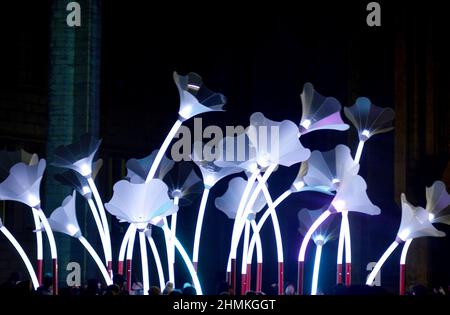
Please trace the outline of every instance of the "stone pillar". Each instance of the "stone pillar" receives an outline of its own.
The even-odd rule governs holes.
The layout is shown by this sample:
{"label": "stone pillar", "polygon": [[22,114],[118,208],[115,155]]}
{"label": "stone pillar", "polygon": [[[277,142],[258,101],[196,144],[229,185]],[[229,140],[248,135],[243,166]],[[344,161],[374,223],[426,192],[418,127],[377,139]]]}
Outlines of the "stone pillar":
{"label": "stone pillar", "polygon": [[[51,9],[50,28],[48,114],[47,159],[51,163],[55,148],[60,145],[67,144],[77,140],[82,134],[88,132],[98,136],[99,124],[100,70],[100,26],[100,1],[96,0],[77,1],[81,8],[81,26],[69,27],[66,22],[67,15],[71,12],[66,10],[69,0],[54,0]],[[67,237],[56,233],[58,249],[60,286],[64,287],[67,274],[66,267],[69,261],[76,261],[82,265],[82,271],[86,270],[86,258],[80,245]],[[60,205],[63,199],[71,192],[69,188],[59,185],[54,178],[55,174],[62,170],[49,166],[45,178],[45,198],[44,210],[47,214]],[[78,217],[80,226],[83,230],[91,226],[86,219],[91,217],[84,215]],[[79,197],[78,208],[80,213],[86,213],[84,204]],[[47,260],[46,267],[46,272],[50,271],[51,264]],[[45,254],[47,258],[49,252],[47,246]]]}

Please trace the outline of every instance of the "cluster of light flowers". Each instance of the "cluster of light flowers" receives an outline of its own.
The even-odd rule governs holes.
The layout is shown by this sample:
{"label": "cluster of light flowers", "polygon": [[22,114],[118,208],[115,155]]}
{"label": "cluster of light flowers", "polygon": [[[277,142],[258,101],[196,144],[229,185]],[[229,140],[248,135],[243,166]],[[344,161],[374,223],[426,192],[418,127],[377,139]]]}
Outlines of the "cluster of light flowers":
{"label": "cluster of light flowers", "polygon": [[[238,246],[242,243],[241,268],[241,295],[252,288],[251,281],[253,255],[256,246],[256,291],[262,288],[263,247],[259,233],[270,216],[277,248],[278,280],[279,294],[282,294],[284,267],[283,235],[278,221],[277,206],[292,194],[311,191],[331,196],[331,202],[318,210],[302,209],[298,214],[302,238],[298,255],[298,294],[303,294],[303,272],[309,240],[314,240],[316,251],[310,294],[318,293],[320,261],[323,246],[338,233],[331,233],[329,217],[341,216],[337,261],[337,282],[342,283],[343,255],[345,250],[345,283],[349,286],[351,277],[351,253],[349,213],[358,212],[370,215],[379,215],[381,210],[369,200],[365,180],[359,174],[359,163],[365,143],[374,135],[392,130],[394,112],[388,108],[380,108],[364,97],[358,98],[353,106],[344,108],[345,115],[357,130],[359,141],[354,158],[349,147],[342,144],[327,152],[311,151],[302,145],[301,138],[308,133],[323,130],[345,131],[350,127],[341,118],[342,106],[336,98],[319,95],[310,83],[305,84],[301,95],[302,115],[299,125],[289,120],[273,121],[258,112],[251,115],[249,128],[239,135],[223,138],[215,148],[208,144],[196,143],[191,156],[193,162],[176,163],[166,157],[166,152],[182,124],[193,117],[207,112],[222,111],[226,101],[225,97],[206,88],[200,76],[194,73],[183,76],[173,73],[180,97],[179,115],[159,150],[155,150],[148,157],[128,160],[126,177],[114,184],[112,200],[104,204],[94,181],[102,165],[102,159],[95,160],[101,141],[90,135],[83,135],[79,142],[58,147],[54,153],[53,165],[66,169],[55,177],[60,183],[71,187],[73,191],[47,219],[41,207],[40,186],[47,162],[23,151],[2,152],[0,158],[1,167],[0,200],[11,200],[23,203],[31,208],[35,225],[37,253],[37,265],[36,270],[18,242],[0,221],[0,230],[17,250],[26,266],[35,288],[42,282],[43,244],[42,232],[46,233],[49,239],[53,264],[54,294],[58,292],[57,246],[52,232],[60,232],[79,240],[97,264],[106,284],[112,284],[112,266],[113,256],[107,211],[120,222],[128,224],[128,229],[123,238],[117,258],[117,273],[123,274],[125,261],[127,283],[130,290],[134,240],[138,232],[144,294],[148,294],[150,285],[149,278],[147,246],[148,241],[157,270],[159,283],[162,288],[166,281],[161,259],[152,233],[153,227],[162,228],[166,250],[168,279],[175,284],[175,250],[180,254],[198,294],[204,293],[197,274],[203,222],[211,190],[218,182],[228,177],[228,188],[224,194],[215,199],[214,205],[234,222],[230,239],[230,249],[226,267],[227,280],[236,292]],[[450,198],[442,182],[435,182],[426,192],[427,208],[413,207],[402,194],[402,211],[400,227],[394,242],[383,255],[367,279],[367,284],[371,284],[386,259],[398,244],[405,242],[401,260],[403,273],[407,251],[412,240],[417,237],[446,235],[434,228],[433,223],[450,223],[450,216],[447,212]],[[188,202],[190,194],[202,191],[195,229],[191,257],[176,236],[177,212]],[[76,199],[77,193],[86,200],[100,236],[103,255],[99,255],[82,234],[77,218]],[[273,200],[269,188],[268,179],[281,166],[290,168],[300,163],[297,175],[289,189]],[[276,145],[261,142],[261,126],[267,130],[276,130]],[[195,148],[221,151],[220,157],[213,161],[205,160]],[[244,144],[245,160],[236,158],[234,143]],[[195,167],[200,171],[201,179],[195,171]],[[177,176],[173,176],[175,166]]]}

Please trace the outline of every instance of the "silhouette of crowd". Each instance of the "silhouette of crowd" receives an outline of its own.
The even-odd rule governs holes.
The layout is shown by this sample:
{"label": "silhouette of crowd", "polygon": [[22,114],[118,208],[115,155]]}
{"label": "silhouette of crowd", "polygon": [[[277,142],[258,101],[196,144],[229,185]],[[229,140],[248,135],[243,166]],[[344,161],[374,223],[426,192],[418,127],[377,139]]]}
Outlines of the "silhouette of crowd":
{"label": "silhouette of crowd", "polygon": [[[117,273],[113,277],[113,284],[104,288],[98,279],[89,279],[85,286],[62,288],[59,289],[59,295],[82,296],[96,296],[103,295],[107,296],[126,295],[143,295],[143,285],[134,278],[132,280],[131,290],[127,291],[126,281],[125,277]],[[11,295],[27,296],[36,295],[53,295],[53,280],[50,274],[44,275],[41,286],[36,290],[33,289],[31,280],[27,279],[23,279],[19,272],[13,272],[10,276],[7,281],[0,285],[0,296]],[[361,285],[353,285],[349,287],[341,284],[326,290],[321,291],[317,294],[332,295],[393,295],[382,287]],[[163,290],[157,286],[152,286],[148,291],[148,296],[165,295],[171,296],[178,295],[197,295],[195,287],[191,284],[186,282],[182,288],[174,288],[174,284],[168,281]],[[446,286],[440,284],[429,290],[423,285],[420,284],[416,285],[411,285],[404,294],[414,296],[435,295],[450,296],[450,285]],[[231,296],[236,294],[226,280],[217,284],[216,291],[216,295],[227,295]],[[275,282],[268,287],[267,293],[248,290],[244,296],[272,295],[278,295],[278,288]],[[284,295],[296,295],[296,289],[294,285],[288,282],[284,291]]]}

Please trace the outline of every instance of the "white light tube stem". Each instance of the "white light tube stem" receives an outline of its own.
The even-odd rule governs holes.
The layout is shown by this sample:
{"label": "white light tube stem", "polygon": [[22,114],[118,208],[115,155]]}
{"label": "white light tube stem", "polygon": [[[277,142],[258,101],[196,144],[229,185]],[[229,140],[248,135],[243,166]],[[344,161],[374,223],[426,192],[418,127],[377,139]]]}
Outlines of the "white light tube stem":
{"label": "white light tube stem", "polygon": [[165,286],[165,282],[164,273],[160,257],[155,243],[152,237],[151,236],[147,236],[148,241],[154,258],[157,269],[158,276],[160,285],[160,288],[164,288]]}
{"label": "white light tube stem", "polygon": [[322,246],[323,245],[319,244],[317,245],[316,246],[316,250],[314,264],[313,275],[312,282],[311,295],[316,295],[317,293],[318,282],[319,276],[320,262],[321,260]]}
{"label": "white light tube stem", "polygon": [[147,254],[145,235],[143,231],[139,231],[140,250],[141,258],[142,271],[143,283],[143,295],[148,295],[149,287],[150,289],[149,282],[149,272]]}
{"label": "white light tube stem", "polygon": [[241,268],[241,274],[246,274],[247,268],[247,263],[246,259],[247,255],[249,242],[250,232],[250,221],[248,220],[246,220],[245,225],[244,237],[243,250]]}
{"label": "white light tube stem", "polygon": [[405,265],[406,263],[406,259],[409,248],[413,239],[410,239],[406,240],[401,253],[400,263],[401,265]]}
{"label": "white light tube stem", "polygon": [[[182,245],[176,237],[175,236],[174,243],[184,262],[189,271],[190,274],[195,288],[197,292],[197,295],[203,295],[203,294],[200,283],[193,265],[188,255]],[[163,229],[165,230],[168,235],[170,235],[170,231],[167,225],[163,225]]]}
{"label": "white light tube stem", "polygon": [[89,253],[96,263],[102,274],[107,285],[112,285],[113,283],[111,278],[105,266],[102,262],[101,258],[98,255],[94,249],[86,239],[82,236],[81,235],[78,239],[85,248]]}
{"label": "white light tube stem", "polygon": [[317,229],[331,214],[330,210],[327,210],[321,214],[311,226],[310,228],[305,235],[302,241],[299,253],[298,259],[299,263],[305,261],[305,255],[308,243],[312,236],[312,235]]}
{"label": "white light tube stem", "polygon": [[109,252],[107,242],[105,238],[104,230],[98,213],[94,202],[90,197],[87,201],[95,222],[101,241],[105,259],[106,260],[106,264],[107,266],[109,256]]}
{"label": "white light tube stem", "polygon": [[96,201],[98,211],[100,215],[101,220],[104,232],[104,236],[106,245],[107,255],[106,260],[108,261],[112,261],[112,255],[111,244],[109,226],[105,211],[104,206],[98,191],[95,183],[90,175],[87,179],[90,188],[94,197],[95,203]]}
{"label": "white light tube stem", "polygon": [[195,265],[196,264],[198,263],[198,259],[200,243],[201,233],[204,216],[208,197],[210,189],[208,188],[204,188],[199,209],[198,211],[197,220],[195,231],[193,250],[193,256],[192,261]]}
{"label": "white light tube stem", "polygon": [[175,136],[183,122],[178,119],[174,124],[166,137],[157,154],[148,174],[146,179],[146,183],[147,183],[152,179],[153,179],[155,175],[159,165],[161,161],[171,142]]}
{"label": "white light tube stem", "polygon": [[366,284],[367,285],[372,285],[375,278],[384,263],[387,259],[392,253],[399,244],[397,241],[394,241],[383,254],[372,270],[367,279]]}
{"label": "white light tube stem", "polygon": [[19,254],[24,262],[28,272],[30,276],[35,290],[39,287],[39,283],[36,274],[28,257],[21,246],[15,238],[9,231],[5,226],[0,226],[0,230],[11,243]]}
{"label": "white light tube stem", "polygon": [[362,153],[365,142],[360,140],[358,145],[354,160],[356,164],[360,162],[360,160]]}

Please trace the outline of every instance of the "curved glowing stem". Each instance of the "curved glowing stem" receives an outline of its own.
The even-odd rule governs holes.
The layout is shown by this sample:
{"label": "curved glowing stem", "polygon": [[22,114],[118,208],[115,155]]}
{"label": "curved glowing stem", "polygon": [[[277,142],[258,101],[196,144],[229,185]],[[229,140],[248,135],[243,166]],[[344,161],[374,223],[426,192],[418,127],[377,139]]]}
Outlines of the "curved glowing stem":
{"label": "curved glowing stem", "polygon": [[92,177],[88,177],[87,179],[88,183],[93,195],[98,208],[104,232],[105,241],[106,245],[107,256],[106,259],[108,262],[112,260],[112,255],[111,244],[109,226],[105,211],[104,206],[94,181],[93,181]]}
{"label": "curved glowing stem", "polygon": [[[281,232],[278,219],[272,199],[268,189],[266,185],[265,184],[262,188],[263,193],[269,205],[268,211],[269,210],[273,225],[275,237],[277,249],[277,254],[278,262],[284,262],[283,257],[283,250]],[[269,206],[272,205],[272,207]]]}
{"label": "curved glowing stem", "polygon": [[413,239],[409,239],[407,240],[406,240],[401,253],[400,264],[405,265],[406,263],[406,259],[409,248]]}
{"label": "curved glowing stem", "polygon": [[[232,235],[232,242],[234,241],[235,235],[237,231],[237,227],[240,219],[241,218],[248,198],[252,187],[253,187],[254,183],[256,180],[258,173],[259,175],[259,169],[258,172],[252,173],[252,174],[248,180],[246,186],[242,195],[240,201],[236,214],[233,226]],[[231,272],[231,259],[235,259],[236,257],[236,252],[233,253],[232,249],[230,247],[230,251],[227,266],[227,272]]]}
{"label": "curved glowing stem", "polygon": [[[247,256],[247,264],[251,264],[252,262],[253,253],[250,251],[253,251],[256,243],[257,261],[257,263],[263,263],[262,245],[260,236],[257,224],[253,219],[251,222],[252,231],[253,231],[252,241],[255,240],[254,242],[250,244],[249,249]],[[251,244],[255,244],[252,247]]]}
{"label": "curved glowing stem", "polygon": [[[230,253],[231,258],[236,258],[237,247],[239,242],[240,237],[244,228],[246,218],[250,212],[258,196],[266,182],[276,167],[276,164],[271,164],[266,171],[261,181],[259,181],[257,186],[253,192],[248,202],[245,207],[245,209],[241,217],[235,217],[238,222],[236,229],[233,233],[232,238],[232,242],[231,246]],[[250,186],[251,187],[254,185]]]}
{"label": "curved glowing stem", "polygon": [[406,264],[406,259],[409,248],[413,239],[409,239],[407,240],[406,240],[401,253],[400,264],[400,268],[399,287],[399,294],[404,296],[405,292],[405,284]]}
{"label": "curved glowing stem", "polygon": [[160,286],[160,288],[163,288],[165,285],[165,281],[164,274],[160,257],[155,243],[152,237],[151,236],[147,236],[148,241],[150,245],[155,261],[157,269]]}
{"label": "curved glowing stem", "polygon": [[37,258],[38,260],[42,260],[43,258],[43,245],[42,232],[41,225],[39,217],[39,214],[38,214],[36,209],[32,208],[32,212],[35,226],[36,230],[37,250]]}
{"label": "curved glowing stem", "polygon": [[198,212],[197,220],[194,239],[193,252],[193,256],[192,260],[195,266],[196,266],[198,262],[198,258],[200,241],[202,227],[207,201],[210,189],[205,187],[205,188],[202,195],[200,206]]}
{"label": "curved glowing stem", "polygon": [[107,265],[108,263],[109,253],[106,238],[105,240],[104,230],[98,213],[94,202],[90,197],[87,201],[92,214],[94,218],[95,223],[97,227],[101,241],[106,262]]}
{"label": "curved glowing stem", "polygon": [[19,254],[24,262],[28,272],[30,276],[35,290],[39,287],[39,283],[37,277],[30,261],[28,257],[21,246],[14,237],[5,226],[0,226],[0,230],[11,243]]}
{"label": "curved glowing stem", "polygon": [[392,253],[399,244],[397,241],[394,241],[388,248],[381,257],[369,275],[366,282],[366,285],[372,285],[373,282],[376,276],[380,270],[382,266],[387,259]]}
{"label": "curved glowing stem", "polygon": [[320,262],[321,258],[322,248],[323,245],[319,244],[317,244],[316,249],[314,265],[312,282],[311,295],[316,295],[317,293],[318,282],[319,274]]}
{"label": "curved glowing stem", "polygon": [[[193,283],[198,295],[203,295],[200,283],[193,265],[188,255],[182,245],[176,237],[175,236],[174,242],[175,246],[182,257],[183,260],[190,273]],[[170,231],[167,226],[168,225],[163,225],[163,229],[170,235]]]}
{"label": "curved glowing stem", "polygon": [[39,217],[39,215],[36,210],[32,207],[32,211],[36,232],[36,243],[37,265],[37,274],[39,285],[42,283],[43,263],[43,242],[41,225]]}
{"label": "curved glowing stem", "polygon": [[298,260],[300,262],[304,262],[305,260],[305,255],[308,243],[311,238],[312,235],[317,229],[331,214],[330,210],[327,210],[321,214],[311,226],[310,228],[305,235],[302,241],[299,253]]}
{"label": "curved glowing stem", "polygon": [[132,260],[133,254],[134,245],[136,232],[137,230],[135,225],[134,224],[130,224],[130,228],[129,229],[131,230],[128,238],[128,242],[127,246],[126,257],[127,260]]}
{"label": "curved glowing stem", "polygon": [[40,219],[41,220],[48,238],[52,259],[53,266],[52,270],[53,276],[53,295],[58,295],[58,270],[57,253],[57,249],[55,240],[53,232],[44,213],[41,208],[38,209],[34,208],[32,208],[37,210],[37,214],[39,215]]}
{"label": "curved glowing stem", "polygon": [[52,259],[57,259],[57,249],[55,240],[54,235],[49,224],[47,219],[44,213],[40,208],[38,209],[32,208],[36,210],[39,217],[42,222],[44,229],[47,234],[48,240],[49,240],[50,248]]}
{"label": "curved glowing stem", "polygon": [[136,233],[136,228],[134,224],[130,224],[130,228],[131,230],[128,241],[127,248],[126,256],[127,262],[126,278],[127,282],[127,290],[130,291],[131,289],[131,273],[133,253],[135,239]]}
{"label": "curved glowing stem", "polygon": [[257,226],[253,233],[253,235],[250,242],[248,256],[247,260],[252,262],[252,258],[257,235],[259,238],[259,233],[261,230],[264,224],[271,213],[273,211],[275,211],[276,207],[289,196],[292,192],[291,190],[287,190],[281,195],[271,204],[270,204],[269,200],[266,199],[269,205],[268,209],[266,209],[266,210],[258,222]]}
{"label": "curved glowing stem", "polygon": [[119,268],[118,273],[121,274],[123,273],[123,262],[125,258],[125,255],[130,235],[132,233],[133,229],[130,224],[124,236],[121,244],[119,253],[118,262]]}
{"label": "curved glowing stem", "polygon": [[82,236],[81,235],[78,239],[86,249],[89,253],[96,263],[102,274],[107,285],[112,285],[113,283],[109,274],[105,266],[102,262],[102,261],[94,249],[86,239]]}
{"label": "curved glowing stem", "polygon": [[145,237],[145,235],[143,231],[139,231],[140,250],[141,256],[142,273],[143,279],[143,293],[144,295],[148,295],[149,288],[149,272],[148,268],[147,251]]}
{"label": "curved glowing stem", "polygon": [[249,242],[250,232],[250,227],[251,225],[249,220],[247,219],[245,223],[244,239],[243,248],[243,253],[242,258],[243,256],[241,267],[241,274],[246,274],[247,268],[247,263],[246,259],[247,255]]}
{"label": "curved glowing stem", "polygon": [[[169,246],[168,250],[169,270],[169,277],[171,282],[175,285],[175,274],[174,270],[175,258],[175,247],[172,240],[176,237],[177,212],[171,215],[171,226],[170,224],[171,236],[170,243],[166,243],[166,246]],[[174,205],[178,206],[179,202],[179,197],[175,197],[174,200]]]}
{"label": "curved glowing stem", "polygon": [[338,265],[342,265],[343,261],[344,245],[344,241],[345,233],[344,228],[345,230],[345,225],[344,221],[343,216],[341,216],[341,220],[339,237],[338,244],[337,259],[337,263]]}
{"label": "curved glowing stem", "polygon": [[[172,261],[171,254],[171,247],[173,243],[172,240],[172,235],[171,230],[168,228],[167,229],[163,229],[163,231],[166,247],[167,259],[167,263],[169,274],[169,279],[174,285],[175,287],[174,278],[174,269],[170,267],[174,266],[173,265],[171,261]],[[168,227],[168,223],[166,217],[164,217],[163,220],[165,226]]]}
{"label": "curved glowing stem", "polygon": [[354,163],[359,163],[362,153],[365,142],[360,140],[358,145],[354,160],[356,162]]}
{"label": "curved glowing stem", "polygon": [[160,163],[172,140],[175,136],[182,123],[183,122],[178,119],[174,124],[166,137],[157,154],[148,174],[146,179],[146,183],[147,183],[154,177]]}

